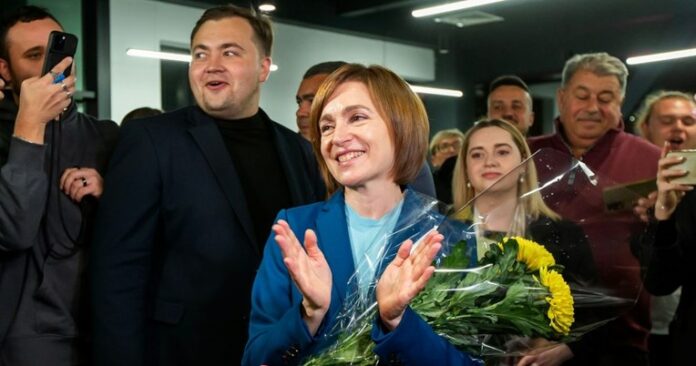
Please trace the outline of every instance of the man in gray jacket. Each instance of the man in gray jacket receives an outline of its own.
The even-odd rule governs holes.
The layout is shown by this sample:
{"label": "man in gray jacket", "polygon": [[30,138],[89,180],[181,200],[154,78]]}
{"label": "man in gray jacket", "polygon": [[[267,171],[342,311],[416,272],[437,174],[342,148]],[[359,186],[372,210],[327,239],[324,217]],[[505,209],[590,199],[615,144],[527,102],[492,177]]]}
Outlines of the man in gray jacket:
{"label": "man in gray jacket", "polygon": [[116,124],[110,121],[99,121],[78,112],[72,98],[75,80],[73,75],[62,80],[62,73],[73,61],[67,57],[45,75],[40,75],[50,31],[63,31],[58,21],[41,8],[26,6],[0,24],[0,75],[11,88],[11,92],[5,92],[0,110],[0,365],[84,365],[82,318],[87,316],[82,301],[84,249],[94,209],[103,187],[102,173],[118,132]]}

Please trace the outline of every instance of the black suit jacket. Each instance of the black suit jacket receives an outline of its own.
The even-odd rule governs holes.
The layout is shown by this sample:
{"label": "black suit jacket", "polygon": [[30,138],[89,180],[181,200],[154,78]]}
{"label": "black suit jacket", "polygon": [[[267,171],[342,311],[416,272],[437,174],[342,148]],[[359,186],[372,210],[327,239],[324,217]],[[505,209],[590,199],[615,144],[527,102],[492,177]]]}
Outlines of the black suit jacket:
{"label": "black suit jacket", "polygon": [[670,220],[661,221],[647,232],[643,239],[643,249],[641,261],[644,265],[644,283],[648,291],[657,296],[669,295],[681,286],[682,292],[677,310],[674,319],[670,325],[670,332],[672,343],[672,361],[674,365],[685,365],[693,362],[692,346],[696,337],[696,268],[694,261],[696,254],[696,191],[691,191],[684,196]]}
{"label": "black suit jacket", "polygon": [[[258,245],[240,181],[215,121],[197,107],[189,107],[131,124],[124,128],[110,164],[97,222],[91,267],[94,310],[94,359],[96,365],[231,365],[240,363],[247,334],[251,287],[262,253]],[[272,134],[287,181],[293,205],[301,205],[323,199],[325,192],[309,143],[288,129],[272,121]]]}

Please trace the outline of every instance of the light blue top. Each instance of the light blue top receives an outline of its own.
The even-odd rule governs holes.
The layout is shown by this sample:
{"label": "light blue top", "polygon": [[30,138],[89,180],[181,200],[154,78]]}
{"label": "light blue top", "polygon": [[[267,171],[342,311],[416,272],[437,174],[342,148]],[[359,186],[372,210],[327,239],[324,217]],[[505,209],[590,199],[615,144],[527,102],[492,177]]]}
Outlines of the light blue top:
{"label": "light blue top", "polygon": [[377,220],[360,216],[347,203],[345,206],[347,224],[353,259],[358,277],[350,280],[353,281],[357,279],[359,288],[362,295],[367,293],[374,278],[375,273],[380,261],[384,256],[387,245],[389,235],[393,232],[400,214],[404,202],[403,198],[393,209]]}

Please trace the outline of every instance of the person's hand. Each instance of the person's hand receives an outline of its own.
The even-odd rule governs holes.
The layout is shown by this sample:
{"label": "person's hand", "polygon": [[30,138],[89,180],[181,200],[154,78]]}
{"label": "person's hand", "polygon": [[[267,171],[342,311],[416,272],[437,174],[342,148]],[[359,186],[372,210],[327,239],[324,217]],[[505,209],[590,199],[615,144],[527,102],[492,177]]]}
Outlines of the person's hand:
{"label": "person's hand", "polygon": [[634,212],[642,221],[647,223],[655,216],[653,211],[657,197],[658,191],[653,191],[647,196],[639,199],[634,207]]}
{"label": "person's hand", "polygon": [[670,149],[668,142],[666,142],[662,149],[661,158],[658,163],[657,183],[658,191],[655,207],[655,217],[659,220],[668,220],[676,208],[679,202],[685,193],[693,189],[692,186],[679,184],[670,182],[672,179],[684,176],[689,173],[681,169],[669,169],[674,165],[683,162],[685,158],[677,156],[666,156]]}
{"label": "person's hand", "polygon": [[0,79],[0,101],[4,99],[4,92],[3,94],[2,89],[4,89],[6,84],[5,85],[5,81],[1,78]]}
{"label": "person's hand", "polygon": [[434,230],[425,235],[412,254],[411,249],[413,244],[411,240],[406,240],[400,247],[396,257],[385,269],[377,284],[376,293],[380,318],[385,327],[390,331],[396,328],[402,319],[405,309],[413,298],[423,289],[434,272],[433,261],[441,247],[441,243],[444,237]]}
{"label": "person's hand", "polygon": [[537,346],[531,351],[520,359],[516,366],[557,366],[562,364],[566,361],[571,359],[574,355],[568,346],[562,343],[554,343],[546,341]]}
{"label": "person's hand", "polygon": [[94,168],[69,168],[64,171],[60,179],[60,189],[73,200],[76,202],[80,202],[84,196],[89,195],[99,198],[103,192],[103,179],[99,173]]}
{"label": "person's hand", "polygon": [[305,232],[304,249],[285,220],[280,220],[271,228],[276,235],[275,239],[281,250],[284,262],[292,279],[302,294],[303,317],[311,334],[315,334],[330,306],[332,285],[332,274],[327,261],[318,246],[316,234],[310,228]]}
{"label": "person's hand", "polygon": [[15,125],[14,135],[27,141],[43,145],[45,127],[48,122],[59,117],[67,109],[71,102],[71,98],[75,90],[75,79],[74,74],[58,83],[54,83],[54,78],[61,74],[72,63],[72,58],[66,57],[44,76],[28,78],[22,82],[19,103],[19,108]]}

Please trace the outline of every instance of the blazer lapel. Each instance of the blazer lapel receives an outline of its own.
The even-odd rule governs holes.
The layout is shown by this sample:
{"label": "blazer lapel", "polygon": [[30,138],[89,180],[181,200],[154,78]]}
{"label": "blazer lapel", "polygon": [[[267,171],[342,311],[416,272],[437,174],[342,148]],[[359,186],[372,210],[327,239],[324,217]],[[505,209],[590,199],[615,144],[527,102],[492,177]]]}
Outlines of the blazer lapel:
{"label": "blazer lapel", "polygon": [[333,283],[334,288],[342,304],[343,303],[347,292],[348,281],[353,274],[355,270],[345,214],[344,197],[342,192],[337,192],[332,197],[321,209],[321,213],[316,217],[316,224],[318,240],[321,249],[332,271]]}
{"label": "blazer lapel", "polygon": [[189,114],[189,118],[193,124],[189,131],[206,159],[224,194],[232,207],[252,245],[255,249],[260,254],[255,235],[251,218],[240,181],[229,153],[225,146],[221,135],[215,123],[211,118],[204,114],[197,108],[193,108]]}

